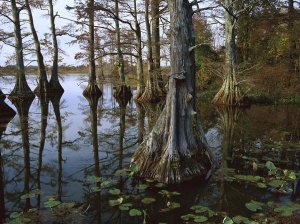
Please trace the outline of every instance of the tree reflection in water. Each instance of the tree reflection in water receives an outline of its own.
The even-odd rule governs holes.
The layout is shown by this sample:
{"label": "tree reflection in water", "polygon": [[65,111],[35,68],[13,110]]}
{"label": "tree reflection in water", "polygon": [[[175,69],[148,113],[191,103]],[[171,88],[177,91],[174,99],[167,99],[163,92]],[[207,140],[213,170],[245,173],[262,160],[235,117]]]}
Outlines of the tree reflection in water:
{"label": "tree reflection in water", "polygon": [[[23,195],[29,195],[30,191],[30,175],[31,177],[30,170],[30,153],[29,132],[29,121],[28,123],[29,115],[29,110],[34,99],[34,97],[27,97],[25,98],[14,98],[13,97],[12,102],[16,108],[17,109],[20,120],[21,129],[22,141],[23,150],[24,162],[24,184]],[[31,204],[30,197],[26,197],[25,201],[25,205],[23,209],[25,211],[27,211],[31,208]]]}
{"label": "tree reflection in water", "polygon": [[[0,100],[0,139],[1,141],[2,136],[5,132],[8,124],[14,117],[16,114],[16,112],[4,102],[4,98],[3,96]],[[2,158],[2,154],[1,149],[0,147],[0,223],[4,223],[5,221],[5,214],[6,216],[5,207],[5,199],[4,194],[5,190],[4,173],[4,162]],[[1,90],[0,91],[2,94]]]}

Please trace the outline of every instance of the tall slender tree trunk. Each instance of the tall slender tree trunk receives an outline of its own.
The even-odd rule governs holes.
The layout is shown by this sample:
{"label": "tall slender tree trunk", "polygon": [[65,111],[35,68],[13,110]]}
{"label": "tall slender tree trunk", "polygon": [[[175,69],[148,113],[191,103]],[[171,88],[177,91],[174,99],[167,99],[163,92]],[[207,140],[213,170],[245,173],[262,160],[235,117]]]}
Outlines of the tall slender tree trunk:
{"label": "tall slender tree trunk", "polygon": [[11,0],[11,7],[13,20],[14,28],[15,45],[16,61],[17,70],[16,83],[14,88],[10,95],[12,97],[21,97],[28,96],[30,97],[35,96],[34,95],[27,83],[25,75],[24,57],[23,50],[23,45],[21,32],[20,13],[21,9],[18,8],[15,0]]}
{"label": "tall slender tree trunk", "polygon": [[294,5],[295,1],[293,0],[289,0],[288,3],[288,25],[289,45],[289,72],[293,74],[298,73],[299,71],[299,54],[297,50],[297,36],[295,32],[295,15],[296,11]]}
{"label": "tall slender tree trunk", "polygon": [[156,88],[158,92],[159,95],[161,96],[165,95],[164,86],[161,74],[161,70],[160,59],[161,56],[160,53],[160,10],[159,8],[161,0],[151,0],[151,15],[152,21],[151,25],[152,35],[153,58],[154,64],[154,75]]}
{"label": "tall slender tree trunk", "polygon": [[191,5],[188,0],[168,0],[168,6],[170,11],[171,23],[171,74],[169,80],[169,90],[165,106],[158,120],[149,135],[138,148],[132,159],[132,163],[136,164],[140,175],[144,177],[150,178],[167,183],[178,183],[198,176],[204,178],[208,176],[212,168],[211,156],[207,144],[204,133],[198,121],[197,113],[195,111],[195,61],[194,52],[190,50],[195,44],[195,37],[192,20],[193,10]]}
{"label": "tall slender tree trunk", "polygon": [[117,53],[117,63],[119,78],[120,86],[119,86],[114,94],[115,97],[124,100],[126,100],[126,98],[131,98],[132,96],[131,90],[129,86],[126,86],[125,73],[124,63],[124,59],[122,50],[121,45],[121,33],[119,21],[119,1],[117,0],[114,1],[115,5],[115,13],[116,17],[115,20],[116,32],[115,37],[116,41]]}
{"label": "tall slender tree trunk", "polygon": [[118,17],[115,19],[116,33],[116,41],[117,53],[117,57],[119,80],[121,84],[121,85],[125,85],[125,75],[124,64],[124,60],[121,47],[121,34],[119,21],[117,18],[119,18],[119,1],[117,0],[115,0],[115,13],[116,17]]}
{"label": "tall slender tree trunk", "polygon": [[231,105],[238,105],[242,103],[242,95],[238,83],[236,79],[237,71],[236,43],[235,38],[236,25],[237,19],[233,16],[234,12],[234,0],[225,0],[225,41],[225,52],[226,50],[225,59],[225,72],[223,84],[221,88],[214,98],[212,102],[216,104]]}
{"label": "tall slender tree trunk", "polygon": [[95,55],[95,41],[94,12],[94,0],[89,0],[88,7],[89,27],[89,47],[88,45],[89,51],[89,82],[87,88],[84,90],[83,95],[86,96],[90,96],[95,95],[99,96],[102,94],[97,84],[96,74]]}
{"label": "tall slender tree trunk", "polygon": [[136,94],[134,98],[136,99],[140,98],[143,93],[145,89],[144,76],[143,60],[142,51],[142,40],[141,29],[140,24],[138,20],[137,5],[137,0],[134,0],[134,12],[135,28],[136,48],[137,52],[137,56],[136,61],[137,59],[136,67],[137,77],[138,81],[137,90]]}
{"label": "tall slender tree trunk", "polygon": [[152,37],[151,32],[150,19],[149,15],[150,9],[149,11],[150,0],[145,0],[145,18],[147,37],[147,47],[148,51],[147,56],[148,74],[145,91],[142,95],[138,100],[138,101],[143,102],[155,102],[159,101],[159,95],[157,90],[157,86],[155,81],[154,66],[152,43]]}
{"label": "tall slender tree trunk", "polygon": [[97,33],[96,31],[95,34],[96,48],[98,52],[98,71],[99,69],[101,79],[104,79],[104,70],[103,65],[104,67],[103,60],[101,46],[101,41],[100,37]]}
{"label": "tall slender tree trunk", "polygon": [[51,26],[50,30],[51,29],[53,49],[53,60],[51,76],[49,84],[49,89],[50,87],[51,92],[60,94],[64,92],[64,90],[59,81],[58,70],[58,55],[59,51],[58,46],[56,31],[55,22],[55,18],[53,6],[53,2],[52,0],[48,0],[50,17]]}
{"label": "tall slender tree trunk", "polygon": [[34,22],[30,5],[28,0],[25,0],[26,8],[28,13],[30,26],[33,37],[35,48],[37,60],[38,69],[39,81],[38,86],[35,90],[35,91],[38,95],[42,95],[46,93],[48,90],[48,83],[46,70],[43,56],[41,52],[41,48],[39,39],[34,25]]}

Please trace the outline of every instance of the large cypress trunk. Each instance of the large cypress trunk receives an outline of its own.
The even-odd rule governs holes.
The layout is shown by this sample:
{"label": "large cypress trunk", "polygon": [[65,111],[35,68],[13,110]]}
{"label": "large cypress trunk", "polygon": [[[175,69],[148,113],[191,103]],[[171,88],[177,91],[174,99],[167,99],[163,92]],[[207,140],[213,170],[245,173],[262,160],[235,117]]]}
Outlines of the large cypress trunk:
{"label": "large cypress trunk", "polygon": [[195,60],[194,53],[191,49],[195,44],[193,25],[192,20],[193,12],[192,7],[188,0],[169,0],[168,5],[171,17],[171,72],[169,80],[169,91],[167,97],[166,104],[158,120],[149,135],[143,142],[137,150],[132,159],[132,163],[136,164],[141,176],[154,179],[166,183],[178,183],[199,176],[204,178],[208,177],[212,168],[212,162],[207,143],[195,110]]}
{"label": "large cypress trunk", "polygon": [[26,8],[28,13],[30,26],[33,37],[35,48],[37,60],[38,69],[39,81],[38,86],[35,90],[35,93],[38,95],[42,95],[46,93],[48,89],[48,83],[46,69],[45,67],[43,55],[42,56],[40,43],[34,24],[32,13],[28,0],[25,0]]}
{"label": "large cypress trunk", "polygon": [[64,92],[64,90],[59,81],[58,70],[58,46],[56,31],[55,23],[55,19],[53,6],[53,2],[52,0],[48,0],[49,8],[50,19],[51,25],[51,29],[53,49],[53,60],[51,76],[49,84],[49,88],[51,91],[51,92],[60,94]]}
{"label": "large cypress trunk", "polygon": [[31,97],[34,95],[29,86],[26,80],[25,73],[24,59],[22,37],[21,33],[20,12],[21,10],[18,8],[15,0],[11,0],[11,7],[13,19],[14,29],[15,44],[16,60],[17,71],[16,82],[15,86],[13,90],[10,95],[12,97],[22,97],[27,96]]}
{"label": "large cypress trunk", "polygon": [[214,98],[212,102],[216,104],[231,105],[237,105],[241,104],[243,99],[238,83],[236,79],[237,71],[236,46],[235,36],[236,24],[236,18],[233,17],[234,11],[234,5],[235,5],[233,0],[225,0],[225,13],[224,11],[225,17],[225,46],[226,50],[225,59],[225,71],[223,83],[221,88]]}
{"label": "large cypress trunk", "polygon": [[89,25],[89,47],[88,45],[89,53],[89,82],[87,88],[84,90],[83,95],[86,96],[90,96],[94,95],[99,96],[102,94],[97,84],[96,75],[95,56],[95,39],[94,20],[94,0],[90,0],[88,5]]}

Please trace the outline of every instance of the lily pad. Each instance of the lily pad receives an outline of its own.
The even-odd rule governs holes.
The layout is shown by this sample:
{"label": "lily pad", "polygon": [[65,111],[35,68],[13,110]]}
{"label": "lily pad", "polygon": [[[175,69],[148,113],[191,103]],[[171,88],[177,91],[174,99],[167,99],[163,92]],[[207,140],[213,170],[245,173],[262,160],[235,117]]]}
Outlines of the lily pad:
{"label": "lily pad", "polygon": [[115,200],[109,200],[109,205],[113,207],[118,205],[122,204],[122,203],[124,199],[123,198],[119,198]]}
{"label": "lily pad", "polygon": [[54,200],[56,199],[50,198],[49,200],[44,203],[44,206],[47,208],[52,208],[57,206],[62,203],[59,201]]}
{"label": "lily pad", "polygon": [[133,217],[140,216],[142,215],[142,212],[140,210],[136,209],[132,209],[129,211],[129,215]]}
{"label": "lily pad", "polygon": [[252,200],[251,201],[251,202],[245,204],[246,208],[253,212],[257,212],[258,210],[262,210],[262,208],[264,205],[265,204]]}
{"label": "lily pad", "polygon": [[144,198],[143,200],[142,198],[142,203],[146,204],[150,204],[155,202],[157,200],[154,198]]}
{"label": "lily pad", "polygon": [[109,193],[113,195],[120,195],[121,191],[118,189],[114,188],[114,189],[109,190]]}

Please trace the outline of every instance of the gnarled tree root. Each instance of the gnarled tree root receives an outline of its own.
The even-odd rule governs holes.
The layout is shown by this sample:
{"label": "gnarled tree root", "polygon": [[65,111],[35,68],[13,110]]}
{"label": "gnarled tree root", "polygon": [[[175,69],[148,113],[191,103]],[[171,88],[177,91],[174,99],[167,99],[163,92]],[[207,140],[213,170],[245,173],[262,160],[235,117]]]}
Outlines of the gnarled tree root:
{"label": "gnarled tree root", "polygon": [[[149,178],[157,181],[169,184],[178,183],[196,178],[196,177],[205,179],[209,176],[212,169],[212,165],[211,156],[208,150],[206,143],[202,141],[201,135],[203,135],[202,131],[198,132],[199,136],[194,136],[195,142],[190,142],[185,146],[178,144],[174,144],[170,137],[168,123],[166,120],[166,109],[164,109],[157,122],[148,136],[139,147],[133,156],[132,161],[133,164],[137,165],[138,169],[138,175],[145,178]],[[192,148],[187,148],[189,144]],[[190,135],[188,139],[191,139]]]}
{"label": "gnarled tree root", "polygon": [[126,106],[131,99],[132,98],[132,94],[130,86],[122,85],[118,87],[114,90],[114,94],[113,95],[118,102],[120,106]]}
{"label": "gnarled tree root", "polygon": [[155,103],[160,101],[160,97],[158,92],[156,88],[152,87],[152,84],[148,81],[144,92],[140,97],[136,99],[139,102],[144,102]]}
{"label": "gnarled tree root", "polygon": [[230,79],[226,79],[223,84],[221,88],[215,96],[213,100],[212,101],[213,104],[220,105],[225,105],[240,106],[244,104],[244,99],[242,95],[239,87],[236,81],[231,81]]}
{"label": "gnarled tree root", "polygon": [[83,95],[88,98],[88,97],[97,96],[101,96],[102,94],[102,93],[98,86],[96,82],[89,82],[88,86],[86,88],[83,92]]}
{"label": "gnarled tree root", "polygon": [[49,89],[49,84],[47,80],[44,80],[39,82],[37,87],[35,88],[34,92],[37,96],[41,96],[47,94]]}
{"label": "gnarled tree root", "polygon": [[48,93],[53,94],[53,93],[56,94],[63,93],[64,91],[64,90],[59,81],[60,80],[55,80],[51,79],[48,85]]}

